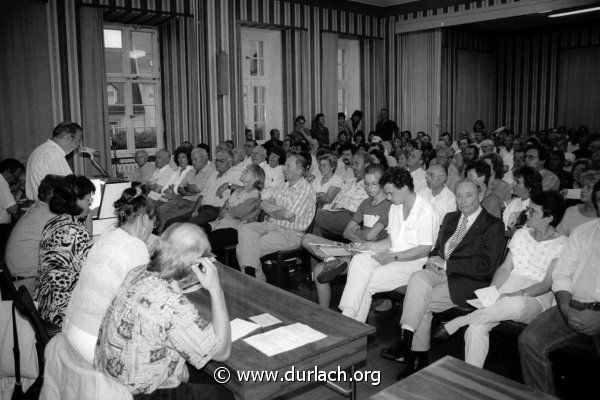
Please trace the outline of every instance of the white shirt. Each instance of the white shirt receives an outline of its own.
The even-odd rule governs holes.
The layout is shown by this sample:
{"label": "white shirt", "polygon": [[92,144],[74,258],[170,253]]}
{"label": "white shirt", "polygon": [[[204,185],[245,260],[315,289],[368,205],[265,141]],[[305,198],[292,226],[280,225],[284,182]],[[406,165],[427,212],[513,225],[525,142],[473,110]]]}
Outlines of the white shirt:
{"label": "white shirt", "polygon": [[265,165],[260,164],[265,173],[265,186],[261,192],[261,199],[268,199],[272,197],[275,191],[285,180],[283,172],[283,166],[279,164],[276,168],[271,167],[267,162]]}
{"label": "white shirt", "polygon": [[[396,205],[392,204],[390,207],[388,224],[386,228],[391,242],[390,252],[400,252],[423,245],[429,245],[433,246],[437,238],[440,222],[437,213],[431,204],[418,195],[417,195],[413,206],[406,220],[404,220],[403,213],[403,205]],[[417,261],[424,265],[428,257],[426,256]]]}
{"label": "white shirt", "polygon": [[206,184],[204,192],[202,194],[202,200],[201,204],[216,207],[222,207],[232,192],[227,188],[222,194],[222,198],[219,198],[216,193],[218,188],[225,183],[230,183],[236,185],[242,185],[239,180],[239,176],[234,168],[231,168],[221,176],[218,176],[219,172],[215,171],[209,178]]}
{"label": "white shirt", "polygon": [[510,149],[512,150],[507,150],[504,146],[500,148],[499,154],[503,160],[503,164],[508,167],[509,171],[513,169],[514,163],[514,147]]}
{"label": "white shirt", "polygon": [[169,163],[161,168],[154,171],[153,175],[150,181],[151,184],[157,184],[162,187],[161,192],[162,193],[168,188],[167,184],[171,179],[175,172],[171,167]]}
{"label": "white shirt", "polygon": [[520,213],[527,208],[530,202],[530,199],[523,200],[518,197],[512,199],[507,205],[503,213],[502,219],[506,228],[508,228],[514,224],[517,214],[513,215],[515,213]]}
{"label": "white shirt", "polygon": [[163,188],[167,188],[171,185],[175,186],[174,187],[174,192],[176,193],[180,184],[181,184],[187,174],[188,173],[195,168],[191,165],[189,165],[183,170],[179,167],[178,166],[177,170],[172,173],[170,178],[168,182],[163,187]]}
{"label": "white shirt", "polygon": [[438,195],[434,196],[431,189],[427,188],[426,190],[421,193],[421,196],[432,204],[438,214],[439,220],[442,221],[445,215],[450,212],[456,211],[457,209],[456,201],[454,193],[444,186],[442,190]]}
{"label": "white shirt", "polygon": [[357,181],[355,178],[351,181],[347,182],[331,203],[324,206],[323,209],[328,210],[341,208],[346,209],[352,212],[356,212],[362,201],[368,197],[364,187],[364,179]]}
{"label": "white shirt", "polygon": [[414,188],[414,192],[418,194],[420,194],[428,188],[427,186],[426,177],[426,172],[423,168],[419,168],[412,172],[411,171],[411,175],[413,179]]}
{"label": "white shirt", "polygon": [[573,299],[582,302],[596,302],[600,301],[600,259],[600,219],[597,219],[579,226],[572,231],[557,263],[552,277],[553,281],[552,289],[555,293],[558,291],[566,291],[572,293]]}
{"label": "white shirt", "polygon": [[10,223],[11,219],[11,215],[8,213],[7,209],[15,205],[16,202],[10,190],[10,186],[1,173],[0,176],[0,224],[6,224]]}
{"label": "white shirt", "polygon": [[340,158],[338,161],[338,165],[336,169],[335,174],[339,176],[345,184],[349,182],[350,181],[355,179],[354,173],[350,165],[346,168],[346,166]]}
{"label": "white shirt", "polygon": [[316,194],[317,193],[327,193],[330,187],[333,186],[337,187],[341,189],[344,185],[342,179],[338,176],[334,174],[326,183],[322,183],[322,175],[319,174],[312,182],[311,184]]}
{"label": "white shirt", "polygon": [[39,184],[47,174],[52,174],[63,176],[69,175],[73,173],[65,157],[66,153],[57,143],[50,139],[39,146],[33,151],[28,160],[26,170],[26,194],[29,199],[37,199]]}

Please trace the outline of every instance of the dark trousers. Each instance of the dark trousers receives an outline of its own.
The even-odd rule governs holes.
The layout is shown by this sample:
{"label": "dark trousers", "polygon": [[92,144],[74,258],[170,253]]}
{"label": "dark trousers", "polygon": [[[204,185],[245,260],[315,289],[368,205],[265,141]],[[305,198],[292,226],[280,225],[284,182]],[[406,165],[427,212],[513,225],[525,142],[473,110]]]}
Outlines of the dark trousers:
{"label": "dark trousers", "polygon": [[159,389],[149,394],[140,394],[133,396],[134,400],[217,400],[233,400],[235,396],[223,385],[218,383],[207,373],[203,370],[198,370],[188,365],[190,376],[188,382],[180,384],[177,388],[165,389]]}
{"label": "dark trousers", "polygon": [[165,229],[174,223],[181,222],[186,222],[193,223],[206,229],[207,224],[217,219],[219,215],[220,208],[206,205],[199,208],[197,216],[192,218],[192,213],[187,213],[182,216],[171,219],[165,223]]}
{"label": "dark trousers", "polygon": [[600,356],[600,335],[590,336],[578,333],[569,326],[556,306],[544,312],[528,325],[519,338],[519,348],[523,378],[526,384],[550,394],[556,393],[553,379],[552,366],[549,355],[553,351],[579,341],[593,341],[596,353]]}
{"label": "dark trousers", "polygon": [[224,247],[229,246],[233,246],[238,244],[238,233],[236,229],[232,228],[225,228],[212,231],[207,231],[207,233],[213,252],[218,251]]}

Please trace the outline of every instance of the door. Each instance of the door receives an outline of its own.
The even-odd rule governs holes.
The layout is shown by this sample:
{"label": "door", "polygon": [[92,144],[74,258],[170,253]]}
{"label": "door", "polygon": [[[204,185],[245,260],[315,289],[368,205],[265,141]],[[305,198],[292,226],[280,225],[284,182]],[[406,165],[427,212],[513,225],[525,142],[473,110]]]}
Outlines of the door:
{"label": "door", "polygon": [[282,77],[281,32],[276,30],[241,28],[242,46],[243,94],[245,128],[253,131],[255,139],[260,143],[270,139],[269,132],[272,128],[282,130],[283,124]]}

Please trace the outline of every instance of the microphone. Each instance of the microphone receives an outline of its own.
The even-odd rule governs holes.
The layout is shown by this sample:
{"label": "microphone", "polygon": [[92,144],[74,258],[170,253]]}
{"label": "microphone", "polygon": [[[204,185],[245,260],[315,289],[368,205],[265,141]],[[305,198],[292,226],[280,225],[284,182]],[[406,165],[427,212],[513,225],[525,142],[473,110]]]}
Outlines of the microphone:
{"label": "microphone", "polygon": [[80,146],[78,150],[79,154],[80,153],[88,154],[93,157],[94,153],[95,153],[99,151],[95,149],[90,147]]}

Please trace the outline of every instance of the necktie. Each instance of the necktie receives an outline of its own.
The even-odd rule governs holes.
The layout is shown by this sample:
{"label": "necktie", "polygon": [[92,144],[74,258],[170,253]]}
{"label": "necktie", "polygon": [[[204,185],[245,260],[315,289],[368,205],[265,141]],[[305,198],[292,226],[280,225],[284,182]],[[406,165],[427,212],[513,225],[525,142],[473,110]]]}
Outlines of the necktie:
{"label": "necktie", "polygon": [[457,229],[452,236],[448,241],[446,245],[446,249],[445,256],[446,260],[448,259],[457,246],[463,239],[467,231],[467,218],[463,215]]}

